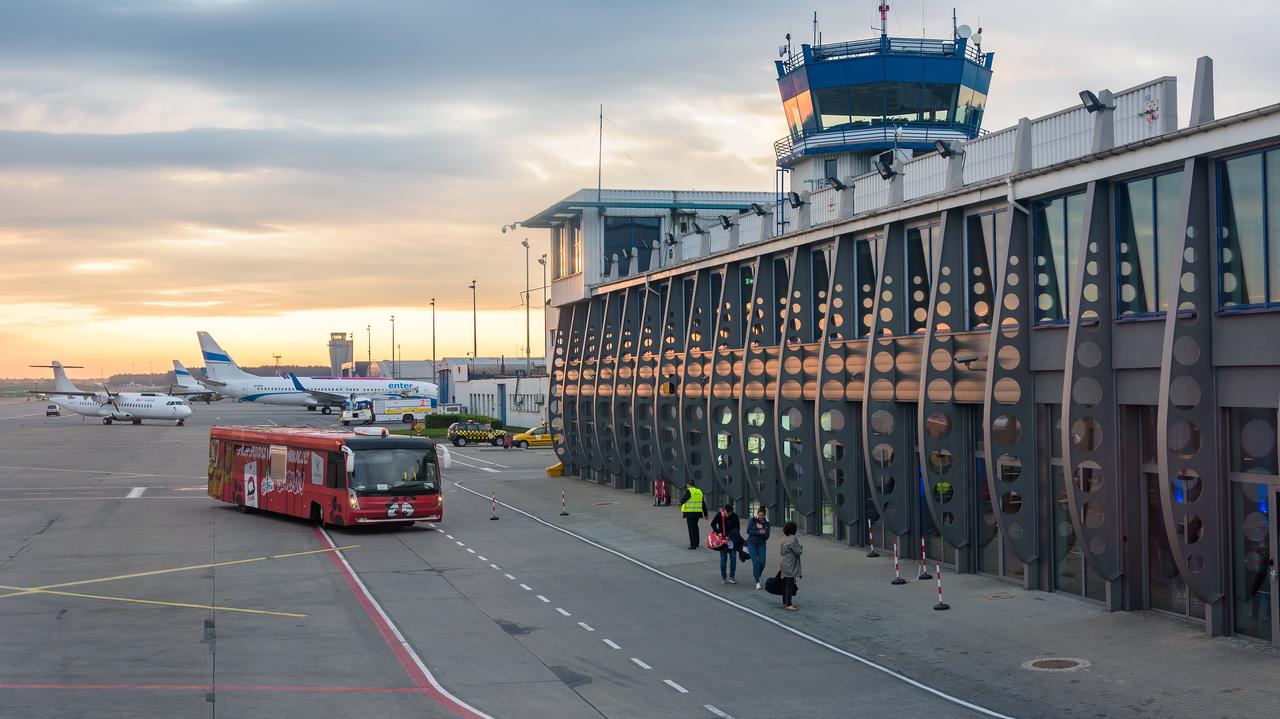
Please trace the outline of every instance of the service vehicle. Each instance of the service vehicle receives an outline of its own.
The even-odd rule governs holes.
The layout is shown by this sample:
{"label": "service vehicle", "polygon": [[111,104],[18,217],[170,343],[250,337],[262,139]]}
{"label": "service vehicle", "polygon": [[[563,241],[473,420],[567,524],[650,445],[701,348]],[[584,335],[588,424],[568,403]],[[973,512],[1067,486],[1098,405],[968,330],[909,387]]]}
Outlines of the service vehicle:
{"label": "service vehicle", "polygon": [[264,426],[224,426],[211,428],[209,450],[208,495],[239,507],[243,511],[267,511],[339,526],[406,525],[421,521],[441,522],[443,515],[441,466],[448,464],[447,454],[440,455],[435,444],[424,438],[390,435],[385,428],[323,429]]}
{"label": "service vehicle", "polygon": [[424,419],[427,415],[435,413],[434,400],[425,398],[413,399],[403,399],[364,398],[346,401],[339,419],[343,425],[358,424],[372,424],[378,422],[399,421],[407,424]]}
{"label": "service vehicle", "polygon": [[45,417],[56,417],[61,416],[61,412],[59,406],[51,403],[46,406],[45,413]]}
{"label": "service vehicle", "polygon": [[551,447],[559,437],[552,434],[545,424],[542,424],[532,428],[526,432],[518,433],[513,436],[513,446],[518,448],[541,447]]}
{"label": "service vehicle", "polygon": [[507,433],[502,430],[496,430],[488,423],[473,421],[464,421],[451,424],[447,431],[447,438],[456,446],[464,446],[470,443],[486,443],[502,447]]}

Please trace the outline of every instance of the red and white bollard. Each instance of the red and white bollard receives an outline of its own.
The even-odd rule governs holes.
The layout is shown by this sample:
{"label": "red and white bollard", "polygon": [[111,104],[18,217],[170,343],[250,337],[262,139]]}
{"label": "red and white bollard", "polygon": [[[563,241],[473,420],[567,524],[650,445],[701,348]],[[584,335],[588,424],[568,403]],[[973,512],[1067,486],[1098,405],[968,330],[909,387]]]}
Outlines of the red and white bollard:
{"label": "red and white bollard", "polygon": [[489,519],[492,521],[501,519],[500,518],[497,513],[496,495],[496,491],[491,491],[491,516]]}
{"label": "red and white bollard", "polygon": [[929,573],[928,568],[926,539],[925,535],[921,535],[920,542],[920,558],[919,562],[918,575],[917,579],[926,580],[934,578]]}
{"label": "red and white bollard", "polygon": [[567,513],[565,492],[562,488],[561,496],[562,504],[562,510],[559,514],[559,516],[568,516],[568,511]]}
{"label": "red and white bollard", "polygon": [[875,547],[874,540],[874,536],[871,519],[867,521],[868,551],[866,557],[873,558],[880,556]]}
{"label": "red and white bollard", "polygon": [[893,548],[895,578],[890,583],[894,585],[901,585],[907,582],[903,579],[900,572],[900,567],[899,546],[898,541],[895,537]]}
{"label": "red and white bollard", "polygon": [[951,607],[943,601],[943,592],[942,587],[940,563],[935,562],[935,573],[937,580],[937,602],[933,608],[935,610],[947,610]]}

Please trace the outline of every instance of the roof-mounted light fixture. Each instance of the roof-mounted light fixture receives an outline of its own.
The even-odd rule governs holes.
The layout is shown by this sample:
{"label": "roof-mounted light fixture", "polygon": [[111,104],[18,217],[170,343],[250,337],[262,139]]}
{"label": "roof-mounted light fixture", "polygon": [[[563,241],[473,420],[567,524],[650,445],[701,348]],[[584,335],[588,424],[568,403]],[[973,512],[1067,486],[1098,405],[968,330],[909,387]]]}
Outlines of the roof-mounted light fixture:
{"label": "roof-mounted light fixture", "polygon": [[720,224],[723,229],[728,230],[732,228],[732,223],[727,215],[720,215],[719,220]]}
{"label": "roof-mounted light fixture", "polygon": [[941,140],[935,140],[932,145],[942,158],[947,159],[957,155],[964,154],[964,151],[951,143]]}
{"label": "roof-mounted light fixture", "polygon": [[1083,90],[1079,92],[1079,96],[1083,104],[1086,111],[1091,114],[1103,110],[1111,110],[1115,109],[1115,105],[1107,105],[1101,101],[1097,94],[1090,90]]}
{"label": "roof-mounted light fixture", "polygon": [[893,177],[899,174],[892,166],[891,162],[887,162],[883,159],[877,159],[874,163],[875,169],[884,180],[888,180]]}
{"label": "roof-mounted light fixture", "polygon": [[522,225],[522,223],[518,221],[502,226],[501,231],[504,234],[510,230],[513,231]]}
{"label": "roof-mounted light fixture", "polygon": [[842,191],[849,187],[835,176],[825,178],[828,185],[837,191]]}
{"label": "roof-mounted light fixture", "polygon": [[669,246],[673,246],[678,243],[673,234],[669,232],[664,234],[665,243]]}
{"label": "roof-mounted light fixture", "polygon": [[787,192],[788,201],[793,209],[799,209],[805,202],[798,193],[794,191]]}
{"label": "roof-mounted light fixture", "polygon": [[767,213],[765,209],[761,205],[757,203],[751,203],[750,208],[751,211],[758,216],[765,216]]}
{"label": "roof-mounted light fixture", "polygon": [[696,222],[691,223],[692,229],[694,233],[699,235],[706,234],[706,231]]}

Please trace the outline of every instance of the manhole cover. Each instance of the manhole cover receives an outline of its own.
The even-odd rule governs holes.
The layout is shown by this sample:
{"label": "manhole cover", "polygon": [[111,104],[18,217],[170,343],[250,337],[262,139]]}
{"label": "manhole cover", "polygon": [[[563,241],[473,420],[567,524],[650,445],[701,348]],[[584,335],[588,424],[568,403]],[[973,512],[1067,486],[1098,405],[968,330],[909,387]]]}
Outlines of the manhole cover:
{"label": "manhole cover", "polygon": [[1015,598],[1014,594],[1006,592],[996,592],[991,594],[983,596],[984,599],[989,600],[1003,600]]}
{"label": "manhole cover", "polygon": [[614,505],[618,503],[614,501],[604,501],[602,502],[595,502],[593,506],[601,506]]}
{"label": "manhole cover", "polygon": [[1057,672],[1075,671],[1090,666],[1090,662],[1084,659],[1060,658],[1046,658],[1031,660],[1022,664],[1022,668],[1034,671]]}

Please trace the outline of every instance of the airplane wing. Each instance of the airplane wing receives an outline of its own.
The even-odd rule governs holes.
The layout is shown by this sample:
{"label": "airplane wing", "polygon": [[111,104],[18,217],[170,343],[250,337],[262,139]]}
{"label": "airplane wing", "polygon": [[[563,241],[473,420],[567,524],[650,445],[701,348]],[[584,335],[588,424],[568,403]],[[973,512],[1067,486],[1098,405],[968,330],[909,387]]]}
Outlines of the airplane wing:
{"label": "airplane wing", "polygon": [[320,401],[332,404],[343,404],[350,398],[344,395],[306,388],[300,381],[296,373],[290,372],[288,375],[297,390],[301,391]]}
{"label": "airplane wing", "polygon": [[225,387],[228,385],[224,382],[218,381],[207,377],[199,381],[208,386],[217,387]]}
{"label": "airplane wing", "polygon": [[101,392],[71,391],[55,391],[51,392],[32,390],[28,390],[28,394],[33,394],[53,396],[73,396],[96,397],[102,394]]}

